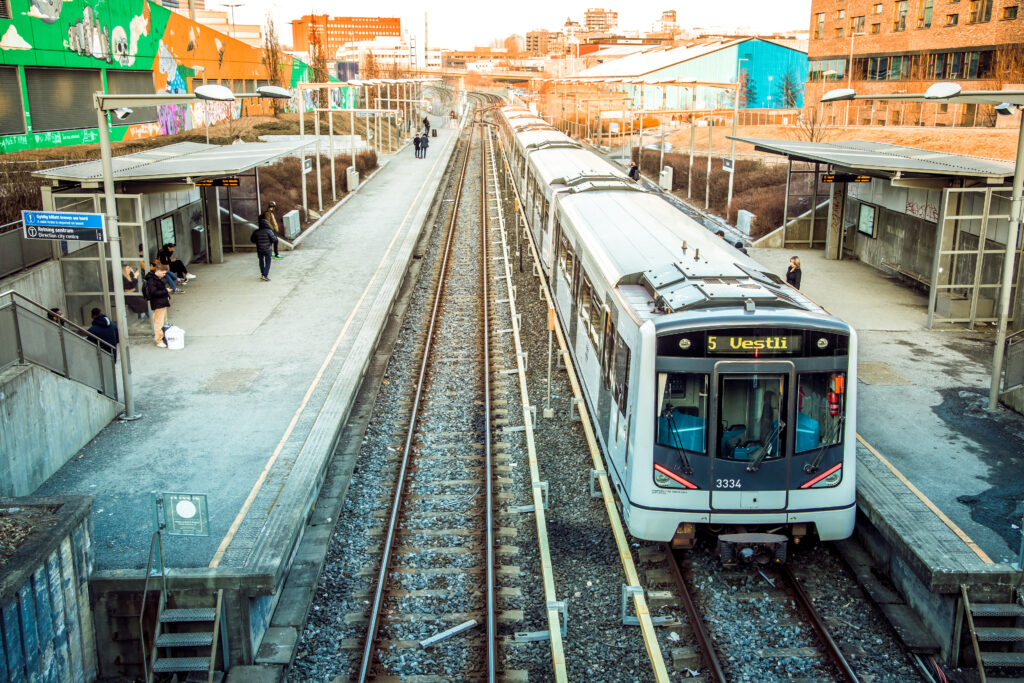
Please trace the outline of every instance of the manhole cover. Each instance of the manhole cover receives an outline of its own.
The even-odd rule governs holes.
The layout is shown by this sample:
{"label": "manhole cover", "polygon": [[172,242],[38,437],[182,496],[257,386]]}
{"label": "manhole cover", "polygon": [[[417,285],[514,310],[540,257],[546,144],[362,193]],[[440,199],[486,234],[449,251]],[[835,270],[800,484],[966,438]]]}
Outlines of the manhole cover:
{"label": "manhole cover", "polygon": [[214,373],[200,390],[205,393],[232,394],[248,390],[259,375],[261,371],[257,369],[244,369],[220,370]]}
{"label": "manhole cover", "polygon": [[893,369],[888,363],[882,362],[862,362],[858,364],[858,379],[866,384],[873,385],[911,385],[911,381]]}

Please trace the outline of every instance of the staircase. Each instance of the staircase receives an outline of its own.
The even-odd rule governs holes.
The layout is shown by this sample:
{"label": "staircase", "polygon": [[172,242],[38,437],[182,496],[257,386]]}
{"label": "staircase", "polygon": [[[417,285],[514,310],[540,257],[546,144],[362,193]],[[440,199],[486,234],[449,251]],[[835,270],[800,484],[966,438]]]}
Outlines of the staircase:
{"label": "staircase", "polygon": [[[1024,616],[1024,607],[1015,602],[999,603],[987,603],[971,602],[966,587],[962,585],[961,592],[965,618],[968,629],[981,683],[1024,683],[1024,629],[1020,625]],[[1020,669],[1020,676],[995,677],[986,673],[994,669],[1009,670]]]}
{"label": "staircase", "polygon": [[[173,602],[173,594],[168,593],[166,575],[162,559],[162,546],[159,530],[153,534],[139,619],[139,631],[143,634],[141,639],[144,679],[146,683],[153,683],[156,674],[192,674],[205,671],[207,683],[214,683],[222,679],[223,673],[216,670],[223,596],[223,591],[217,590],[214,604],[208,607],[192,607],[186,608],[166,607],[169,601]],[[149,592],[150,577],[159,580],[159,598],[156,608],[155,626],[151,637],[147,637],[144,620],[146,613],[145,606]],[[154,547],[159,548],[159,568],[152,567]]]}

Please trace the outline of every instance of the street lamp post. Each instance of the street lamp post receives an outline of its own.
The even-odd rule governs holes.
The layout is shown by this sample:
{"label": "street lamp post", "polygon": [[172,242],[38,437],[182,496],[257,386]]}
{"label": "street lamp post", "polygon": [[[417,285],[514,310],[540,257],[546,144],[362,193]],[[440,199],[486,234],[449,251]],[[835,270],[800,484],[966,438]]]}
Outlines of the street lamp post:
{"label": "street lamp post", "polygon": [[[200,100],[228,102],[234,100],[236,96],[226,87],[218,85],[206,85],[197,87],[194,94],[138,94],[110,95],[100,92],[93,93],[101,148],[101,161],[103,181],[105,222],[111,261],[112,277],[114,288],[114,306],[116,322],[121,333],[119,358],[126,411],[119,418],[126,421],[142,417],[135,410],[134,392],[129,355],[128,327],[125,306],[123,281],[121,276],[122,260],[121,239],[117,214],[108,113],[113,112],[130,114],[133,107],[155,106]],[[291,98],[289,92],[277,86],[262,86],[257,93],[238,95],[248,97],[269,97],[277,99]]]}
{"label": "street lamp post", "polygon": [[[850,37],[850,46],[849,59],[847,65],[847,73],[848,79],[847,88],[852,89],[853,61],[854,38],[856,37],[866,35],[862,32],[851,32]],[[849,117],[850,103],[848,99],[846,104],[845,121],[845,126],[849,127]]]}
{"label": "street lamp post", "polygon": [[731,214],[734,183],[734,179],[736,171],[735,160],[735,156],[738,112],[740,96],[741,80],[742,70],[740,64],[744,61],[748,61],[748,58],[740,58],[737,63],[737,70],[736,89],[734,97],[734,106],[732,126],[732,138],[730,148],[730,159],[731,171],[729,175],[728,196],[727,201],[726,222],[728,222]]}

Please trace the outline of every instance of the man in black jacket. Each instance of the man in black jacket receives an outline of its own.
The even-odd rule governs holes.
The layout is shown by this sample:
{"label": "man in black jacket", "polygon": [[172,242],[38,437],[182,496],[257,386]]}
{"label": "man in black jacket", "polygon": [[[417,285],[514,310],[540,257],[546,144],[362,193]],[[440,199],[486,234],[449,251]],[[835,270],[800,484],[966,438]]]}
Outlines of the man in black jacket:
{"label": "man in black jacket", "polygon": [[97,342],[101,348],[107,347],[112,352],[115,362],[117,353],[117,346],[119,342],[119,334],[117,325],[110,320],[99,308],[92,308],[91,313],[93,318],[91,326],[88,330],[88,333],[98,338]]}
{"label": "man in black jacket", "polygon": [[166,266],[158,263],[155,268],[146,275],[143,286],[143,296],[149,303],[153,313],[152,318],[155,344],[161,348],[167,348],[163,338],[163,326],[166,321],[168,309],[170,305],[170,296],[164,281],[167,271]]}
{"label": "man in black jacket", "polygon": [[251,234],[251,240],[256,246],[261,276],[262,280],[266,281],[270,280],[269,276],[272,254],[277,243],[278,239],[271,227],[265,211],[259,218],[259,227]]}

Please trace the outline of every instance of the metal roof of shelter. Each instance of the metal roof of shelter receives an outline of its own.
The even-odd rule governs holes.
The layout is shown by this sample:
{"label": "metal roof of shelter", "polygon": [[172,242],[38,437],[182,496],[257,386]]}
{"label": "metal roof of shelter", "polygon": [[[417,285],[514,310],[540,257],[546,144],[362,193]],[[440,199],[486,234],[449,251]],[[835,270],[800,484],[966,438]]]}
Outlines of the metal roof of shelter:
{"label": "metal roof of shelter", "polygon": [[[222,146],[191,142],[183,142],[112,158],[114,182],[157,180],[213,178],[236,175],[295,152],[311,142],[290,140],[264,143],[241,143]],[[103,181],[102,165],[99,159],[35,172],[33,175],[47,180],[80,182]]]}
{"label": "metal roof of shelter", "polygon": [[795,160],[824,163],[839,167],[887,176],[899,174],[903,176],[960,176],[1004,179],[1014,176],[1014,166],[998,161],[985,158],[961,155],[872,141],[846,141],[830,143],[736,137],[728,136],[737,141],[753,145],[757,150],[783,155]]}

